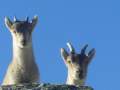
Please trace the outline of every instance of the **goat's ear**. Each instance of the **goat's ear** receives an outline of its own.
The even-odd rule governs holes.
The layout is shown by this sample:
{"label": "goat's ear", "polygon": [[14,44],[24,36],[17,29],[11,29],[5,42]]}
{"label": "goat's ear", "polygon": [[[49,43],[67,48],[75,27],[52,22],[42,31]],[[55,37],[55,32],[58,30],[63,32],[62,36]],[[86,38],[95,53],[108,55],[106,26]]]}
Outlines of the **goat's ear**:
{"label": "goat's ear", "polygon": [[38,16],[34,16],[34,17],[31,22],[32,28],[33,30],[36,25],[38,21]]}
{"label": "goat's ear", "polygon": [[7,17],[5,17],[5,23],[6,27],[10,30],[12,28],[13,22]]}
{"label": "goat's ear", "polygon": [[96,52],[94,48],[93,49],[89,51],[88,56],[88,63],[90,63],[93,58],[94,57]]}
{"label": "goat's ear", "polygon": [[68,53],[64,48],[61,48],[60,53],[61,51],[61,56],[66,63],[66,60],[69,54]]}

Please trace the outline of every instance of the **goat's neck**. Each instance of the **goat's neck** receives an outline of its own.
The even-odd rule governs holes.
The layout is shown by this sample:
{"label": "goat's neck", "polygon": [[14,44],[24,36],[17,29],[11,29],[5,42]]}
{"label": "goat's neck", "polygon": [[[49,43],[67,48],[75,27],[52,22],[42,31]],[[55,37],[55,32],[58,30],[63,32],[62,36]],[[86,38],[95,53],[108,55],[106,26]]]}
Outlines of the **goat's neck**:
{"label": "goat's neck", "polygon": [[68,70],[67,81],[66,83],[69,84],[73,84],[74,82],[75,77],[75,73],[70,70]]}
{"label": "goat's neck", "polygon": [[76,73],[76,72],[72,70],[68,70],[68,74],[66,84],[73,85],[79,85],[77,86],[82,85],[84,85],[84,79],[82,79],[78,78],[78,73]]}
{"label": "goat's neck", "polygon": [[22,48],[18,47],[16,42],[13,40],[13,62],[15,62],[19,64],[19,65],[30,64],[34,63],[34,58],[32,46],[32,41],[29,46],[29,47]]}

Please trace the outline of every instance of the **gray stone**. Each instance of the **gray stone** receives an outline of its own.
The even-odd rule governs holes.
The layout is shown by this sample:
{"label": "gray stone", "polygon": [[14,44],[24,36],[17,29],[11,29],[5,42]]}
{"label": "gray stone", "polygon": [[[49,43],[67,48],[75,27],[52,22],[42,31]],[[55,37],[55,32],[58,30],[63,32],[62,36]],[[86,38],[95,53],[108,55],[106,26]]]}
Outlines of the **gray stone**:
{"label": "gray stone", "polygon": [[46,84],[41,84],[36,83],[32,84],[26,84],[16,85],[12,85],[2,86],[1,85],[0,90],[92,90],[94,89],[88,86],[81,86],[77,87],[70,85],[63,85],[65,84],[61,85],[49,84],[50,83]]}

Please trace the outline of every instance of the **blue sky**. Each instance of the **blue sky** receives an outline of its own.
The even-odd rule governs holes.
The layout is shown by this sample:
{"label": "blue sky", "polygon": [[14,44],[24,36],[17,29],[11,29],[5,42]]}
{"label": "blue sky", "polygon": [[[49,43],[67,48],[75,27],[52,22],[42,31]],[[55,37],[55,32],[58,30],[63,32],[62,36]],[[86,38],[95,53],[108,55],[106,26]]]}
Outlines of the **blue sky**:
{"label": "blue sky", "polygon": [[76,49],[78,53],[84,44],[88,43],[89,45],[88,51],[89,50],[93,47],[96,49],[96,55],[94,59],[90,65],[86,84],[91,86],[96,90],[118,90],[120,89],[119,85],[120,81],[120,52],[119,54],[120,48],[120,1],[104,0],[49,0],[1,0],[0,3],[0,43],[1,41],[0,48],[0,83],[1,83],[8,65],[10,63],[12,56],[12,40],[10,32],[7,29],[4,24],[4,17],[9,16],[12,20],[14,15],[18,17],[16,18],[23,19],[27,16],[31,18],[35,15],[39,15],[39,21],[33,33],[33,39],[34,49],[36,60],[40,69],[41,77],[41,82],[50,83],[60,84],[65,83],[65,81],[67,77],[67,70],[65,66],[63,61],[60,56],[60,48],[62,47],[67,48],[66,46],[66,42],[70,41],[74,46]]}

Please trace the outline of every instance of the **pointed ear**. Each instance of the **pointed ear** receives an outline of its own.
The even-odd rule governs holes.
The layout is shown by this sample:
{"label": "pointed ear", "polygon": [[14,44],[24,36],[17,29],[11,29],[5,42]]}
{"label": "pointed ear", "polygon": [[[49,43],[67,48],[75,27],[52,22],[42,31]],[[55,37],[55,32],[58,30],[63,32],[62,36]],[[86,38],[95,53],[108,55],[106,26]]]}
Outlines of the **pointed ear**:
{"label": "pointed ear", "polygon": [[6,27],[10,30],[12,28],[13,22],[7,17],[5,17],[5,23]]}
{"label": "pointed ear", "polygon": [[68,53],[64,48],[61,48],[61,57],[62,57],[65,62],[69,54]]}
{"label": "pointed ear", "polygon": [[93,58],[94,57],[96,52],[94,48],[93,49],[89,51],[88,56],[88,63],[90,63]]}
{"label": "pointed ear", "polygon": [[36,25],[38,21],[38,16],[34,16],[34,17],[31,22],[32,26],[33,30]]}

